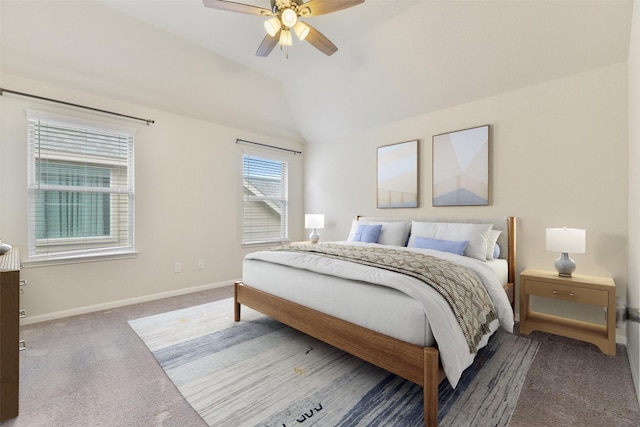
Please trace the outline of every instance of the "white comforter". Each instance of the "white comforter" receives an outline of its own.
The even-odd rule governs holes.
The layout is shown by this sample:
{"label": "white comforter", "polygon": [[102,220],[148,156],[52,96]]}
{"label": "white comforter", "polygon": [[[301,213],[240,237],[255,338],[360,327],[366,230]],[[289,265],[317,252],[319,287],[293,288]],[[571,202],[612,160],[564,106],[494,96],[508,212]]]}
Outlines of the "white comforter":
{"label": "white comforter", "polygon": [[[319,256],[311,253],[306,253],[279,251],[261,251],[246,255],[246,259],[255,259],[289,266],[358,281],[362,281],[393,288],[406,294],[422,303],[434,337],[438,345],[442,365],[450,384],[455,388],[463,371],[472,364],[476,354],[470,353],[463,333],[448,303],[439,293],[416,278],[383,269],[374,268],[351,262]],[[511,306],[501,284],[493,270],[484,262],[476,259],[428,249],[400,248],[394,246],[393,248],[420,252],[446,259],[455,262],[468,268],[476,273],[487,290],[492,301],[501,326],[509,332],[513,332],[514,320]],[[478,347],[485,346],[490,334],[486,334]],[[342,242],[351,245],[367,245],[366,243]]]}

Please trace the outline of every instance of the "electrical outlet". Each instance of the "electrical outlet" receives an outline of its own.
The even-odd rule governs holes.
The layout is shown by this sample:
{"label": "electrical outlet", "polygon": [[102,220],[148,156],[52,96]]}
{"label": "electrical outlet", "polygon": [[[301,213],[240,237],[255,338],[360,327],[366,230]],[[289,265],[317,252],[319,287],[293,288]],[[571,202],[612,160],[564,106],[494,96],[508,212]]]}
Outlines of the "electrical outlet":
{"label": "electrical outlet", "polygon": [[174,265],[174,273],[181,273],[182,269],[182,267],[181,262],[175,262]]}
{"label": "electrical outlet", "polygon": [[197,267],[199,269],[203,269],[204,267],[204,260],[198,260]]}

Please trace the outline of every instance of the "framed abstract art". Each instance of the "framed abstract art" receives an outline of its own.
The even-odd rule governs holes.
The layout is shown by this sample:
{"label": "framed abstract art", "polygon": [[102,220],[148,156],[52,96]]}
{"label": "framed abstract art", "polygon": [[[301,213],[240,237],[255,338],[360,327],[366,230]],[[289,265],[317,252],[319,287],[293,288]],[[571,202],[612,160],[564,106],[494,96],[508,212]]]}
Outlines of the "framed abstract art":
{"label": "framed abstract art", "polygon": [[379,147],[377,153],[377,208],[413,208],[418,207],[418,140],[406,142]]}
{"label": "framed abstract art", "polygon": [[489,125],[451,132],[433,136],[433,169],[433,191],[432,196],[433,206],[484,206],[489,205]]}

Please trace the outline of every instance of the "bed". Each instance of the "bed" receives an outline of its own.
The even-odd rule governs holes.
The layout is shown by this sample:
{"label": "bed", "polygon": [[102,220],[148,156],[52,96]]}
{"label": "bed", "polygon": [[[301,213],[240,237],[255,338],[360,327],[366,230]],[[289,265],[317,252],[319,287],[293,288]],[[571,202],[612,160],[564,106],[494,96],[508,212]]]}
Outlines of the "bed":
{"label": "bed", "polygon": [[[455,387],[462,371],[473,362],[475,352],[486,344],[490,336],[500,327],[512,331],[516,256],[516,221],[515,217],[493,218],[412,218],[356,217],[346,241],[306,245],[291,245],[274,250],[254,252],[246,256],[243,265],[243,280],[234,285],[234,314],[236,322],[241,319],[241,305],[250,307],[281,322],[422,386],[424,390],[424,418],[426,426],[437,426],[438,384],[446,378]],[[473,338],[469,337],[467,326],[457,322],[464,316],[454,312],[452,304],[428,286],[418,286],[419,278],[387,267],[379,268],[368,262],[341,259],[337,256],[360,252],[408,257],[431,254],[429,261],[451,267],[452,271],[470,270],[476,272],[472,276],[479,277],[493,303],[492,316]],[[470,351],[463,350],[465,338]]]}

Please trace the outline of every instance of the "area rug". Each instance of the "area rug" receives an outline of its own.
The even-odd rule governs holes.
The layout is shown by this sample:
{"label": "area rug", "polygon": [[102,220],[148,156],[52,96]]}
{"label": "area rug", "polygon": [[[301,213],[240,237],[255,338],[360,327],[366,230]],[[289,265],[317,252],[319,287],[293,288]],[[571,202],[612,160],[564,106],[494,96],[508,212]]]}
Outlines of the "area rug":
{"label": "area rug", "polygon": [[[242,322],[233,322],[233,299],[227,299],[130,321],[129,323],[185,398],[209,426],[366,426],[423,426],[423,392],[421,387],[288,327],[246,307],[242,307]],[[445,379],[439,389],[439,423],[443,426],[506,426],[513,412],[525,377],[538,348],[538,342],[499,330],[479,353],[473,366],[467,369],[454,391]]]}

